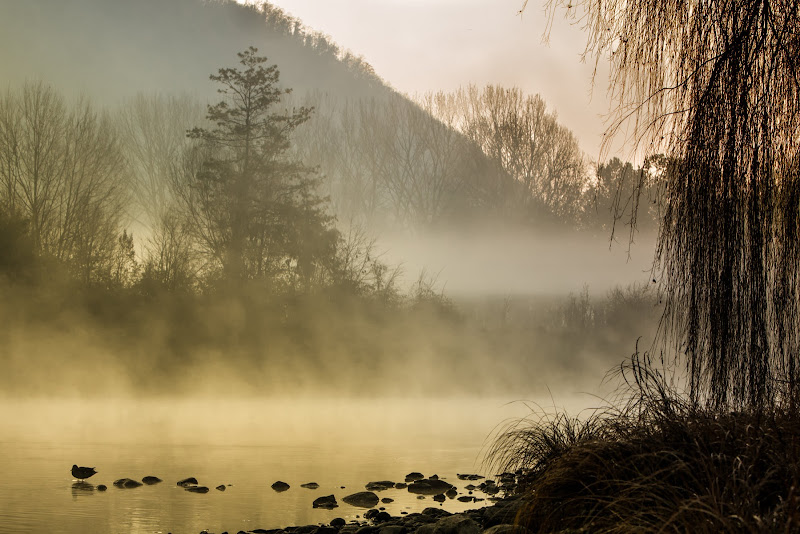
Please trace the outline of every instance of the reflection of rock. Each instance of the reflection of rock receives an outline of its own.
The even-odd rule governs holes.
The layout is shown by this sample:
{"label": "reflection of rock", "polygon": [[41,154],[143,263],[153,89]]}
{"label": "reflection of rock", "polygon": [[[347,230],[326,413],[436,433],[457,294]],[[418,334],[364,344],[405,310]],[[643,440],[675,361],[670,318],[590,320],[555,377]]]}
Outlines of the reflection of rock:
{"label": "reflection of rock", "polygon": [[366,484],[365,489],[369,491],[381,491],[393,488],[395,484],[393,481],[373,481],[375,482],[370,482]]}
{"label": "reflection of rock", "polygon": [[301,484],[301,487],[314,490],[314,489],[318,489],[319,485],[319,484],[315,482],[311,482],[309,483]]}
{"label": "reflection of rock", "polygon": [[132,479],[128,478],[122,478],[112,482],[115,487],[128,489],[142,486],[142,483]]}
{"label": "reflection of rock", "polygon": [[185,487],[191,485],[197,485],[198,483],[197,479],[194,477],[190,477],[181,480],[177,482],[177,485],[180,486]]}
{"label": "reflection of rock", "polygon": [[289,484],[282,481],[276,481],[276,482],[272,484],[271,488],[275,491],[278,492],[282,492],[286,491],[290,488]]}
{"label": "reflection of rock", "polygon": [[334,495],[329,495],[327,496],[319,497],[313,501],[312,506],[314,508],[322,508],[331,509],[339,506],[336,500]]}
{"label": "reflection of rock", "polygon": [[454,486],[444,481],[436,479],[422,479],[414,482],[408,486],[408,491],[412,493],[424,495],[436,495],[450,490]]}
{"label": "reflection of rock", "polygon": [[379,501],[378,496],[372,492],[366,491],[349,495],[343,498],[344,502],[352,506],[367,508],[370,508],[376,505]]}
{"label": "reflection of rock", "polygon": [[410,472],[412,473],[407,474],[405,478],[406,483],[407,482],[411,482],[419,480],[424,479],[424,475],[418,472]]}
{"label": "reflection of rock", "polygon": [[186,486],[184,490],[195,493],[207,493],[209,492],[209,488],[204,486]]}
{"label": "reflection of rock", "polygon": [[145,476],[142,480],[143,483],[147,485],[153,485],[162,482],[162,479],[159,478],[155,476]]}

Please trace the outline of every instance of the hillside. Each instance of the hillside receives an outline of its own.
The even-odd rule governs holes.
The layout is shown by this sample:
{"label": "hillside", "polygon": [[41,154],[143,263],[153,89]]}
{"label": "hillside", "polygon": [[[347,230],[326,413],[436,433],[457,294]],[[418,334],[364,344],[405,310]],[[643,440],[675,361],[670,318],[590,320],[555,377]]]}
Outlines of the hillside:
{"label": "hillside", "polygon": [[371,67],[351,54],[340,50],[326,37],[304,29],[301,23],[276,7],[267,5],[262,11],[227,0],[204,1],[200,0],[73,0],[66,2],[27,0],[0,3],[0,74],[4,82],[13,86],[30,79],[40,79],[64,91],[80,92],[106,103],[115,104],[119,99],[140,92],[185,92],[202,97],[212,96],[208,76],[221,66],[229,64],[236,53],[252,45],[280,67],[283,83],[299,92],[321,89],[330,94],[360,97],[379,95],[391,90],[372,71]]}

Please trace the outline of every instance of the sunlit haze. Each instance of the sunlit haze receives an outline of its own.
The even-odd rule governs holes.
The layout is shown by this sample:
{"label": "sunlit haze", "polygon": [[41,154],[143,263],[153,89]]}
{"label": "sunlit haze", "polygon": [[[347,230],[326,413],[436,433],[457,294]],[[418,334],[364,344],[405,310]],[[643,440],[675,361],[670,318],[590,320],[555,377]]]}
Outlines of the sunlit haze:
{"label": "sunlit haze", "polygon": [[[578,21],[556,14],[548,43],[542,42],[547,20],[542,0],[531,1],[521,15],[522,0],[275,0],[271,2],[302,20],[310,28],[324,32],[343,47],[363,56],[390,85],[412,96],[428,92],[451,91],[467,84],[515,86],[530,94],[541,94],[550,107],[556,110],[561,121],[575,133],[589,157],[597,159],[605,128],[603,119],[609,110],[607,95],[607,64],[600,63],[593,87],[592,78],[595,67],[593,60],[580,61],[587,41]],[[254,0],[237,0],[244,4]]]}

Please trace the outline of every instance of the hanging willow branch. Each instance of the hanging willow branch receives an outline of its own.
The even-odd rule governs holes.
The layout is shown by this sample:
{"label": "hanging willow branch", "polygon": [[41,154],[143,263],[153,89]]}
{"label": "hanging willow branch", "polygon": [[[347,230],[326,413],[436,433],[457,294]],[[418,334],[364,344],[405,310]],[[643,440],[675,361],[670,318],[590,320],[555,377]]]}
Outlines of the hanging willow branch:
{"label": "hanging willow branch", "polygon": [[596,60],[611,58],[610,88],[616,107],[605,142],[622,131],[632,132],[635,149],[651,154],[667,153],[665,208],[654,266],[659,273],[667,307],[663,320],[667,336],[678,344],[689,368],[692,398],[720,407],[763,407],[768,403],[799,398],[800,290],[798,283],[800,260],[800,156],[798,152],[800,109],[800,9],[798,0],[549,0],[547,13],[551,19],[560,7],[583,25],[589,37],[585,57]]}

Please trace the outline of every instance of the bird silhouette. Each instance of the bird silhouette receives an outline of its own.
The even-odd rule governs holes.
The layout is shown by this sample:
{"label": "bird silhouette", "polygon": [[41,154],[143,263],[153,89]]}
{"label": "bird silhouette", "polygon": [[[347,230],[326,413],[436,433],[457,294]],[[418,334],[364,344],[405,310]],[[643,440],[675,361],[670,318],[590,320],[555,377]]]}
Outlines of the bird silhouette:
{"label": "bird silhouette", "polygon": [[72,476],[81,481],[91,477],[92,476],[97,473],[96,469],[93,467],[80,467],[76,465],[72,465]]}

